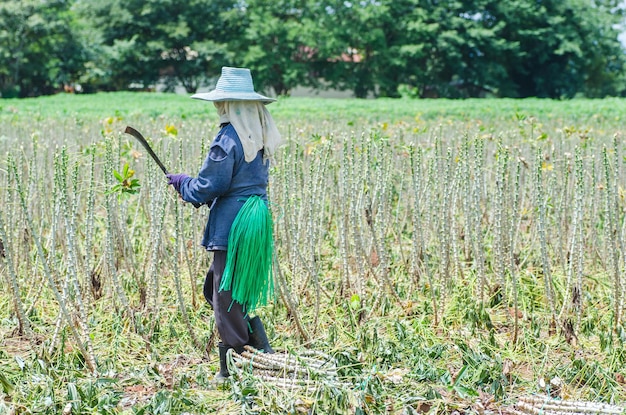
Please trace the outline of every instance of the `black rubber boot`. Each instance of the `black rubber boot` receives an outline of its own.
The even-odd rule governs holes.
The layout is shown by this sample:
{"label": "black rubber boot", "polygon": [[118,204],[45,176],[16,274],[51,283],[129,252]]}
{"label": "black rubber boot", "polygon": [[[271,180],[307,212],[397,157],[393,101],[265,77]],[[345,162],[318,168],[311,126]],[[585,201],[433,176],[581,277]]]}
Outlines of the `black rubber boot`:
{"label": "black rubber boot", "polygon": [[230,376],[228,369],[227,362],[227,352],[230,347],[227,346],[220,342],[218,344],[219,356],[220,366],[220,370],[216,376],[216,380],[223,380]]}
{"label": "black rubber boot", "polygon": [[243,347],[238,348],[234,348],[230,346],[226,345],[219,341],[218,345],[220,365],[220,370],[216,376],[216,380],[221,381],[219,380],[224,380],[230,376],[228,368],[227,359],[227,353],[229,349],[234,349],[238,353],[243,352]]}
{"label": "black rubber boot", "polygon": [[251,331],[248,344],[256,349],[265,353],[273,354],[274,352],[270,345],[263,325],[259,317],[255,316],[249,320]]}

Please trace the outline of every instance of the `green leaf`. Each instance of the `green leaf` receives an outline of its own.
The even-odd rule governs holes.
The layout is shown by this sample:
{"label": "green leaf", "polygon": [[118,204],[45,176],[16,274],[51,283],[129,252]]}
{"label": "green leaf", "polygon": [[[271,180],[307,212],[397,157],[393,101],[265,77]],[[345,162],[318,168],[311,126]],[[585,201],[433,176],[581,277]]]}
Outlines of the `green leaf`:
{"label": "green leaf", "polygon": [[0,371],[0,385],[2,385],[2,389],[4,393],[9,394],[13,391],[14,387],[14,386],[5,375],[4,373]]}
{"label": "green leaf", "polygon": [[358,294],[354,294],[351,296],[350,303],[350,307],[354,310],[358,310],[361,306],[361,300],[359,295]]}
{"label": "green leaf", "polygon": [[468,366],[466,365],[465,364],[458,374],[452,386],[454,388],[456,388],[458,385],[465,372],[466,371]]}
{"label": "green leaf", "polygon": [[116,170],[113,170],[113,174],[114,176],[119,182],[123,182],[124,180],[123,176]]}
{"label": "green leaf", "polygon": [[73,382],[69,382],[67,386],[68,392],[68,398],[71,402],[73,407],[77,410],[81,400],[81,399],[76,386]]}
{"label": "green leaf", "polygon": [[461,399],[464,399],[470,397],[475,397],[479,396],[478,392],[476,390],[461,385],[457,385],[452,389],[458,394]]}

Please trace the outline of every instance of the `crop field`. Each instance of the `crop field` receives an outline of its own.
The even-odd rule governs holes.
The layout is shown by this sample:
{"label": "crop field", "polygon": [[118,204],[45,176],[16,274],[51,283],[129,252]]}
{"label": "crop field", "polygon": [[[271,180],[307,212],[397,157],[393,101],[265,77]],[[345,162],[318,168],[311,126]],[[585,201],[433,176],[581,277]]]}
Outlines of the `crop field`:
{"label": "crop field", "polygon": [[626,119],[626,101],[617,99],[557,101],[523,100],[348,100],[285,98],[269,106],[285,141],[272,165],[269,191],[275,231],[275,300],[260,310],[273,348],[294,358],[314,354],[333,363],[333,372],[312,372],[304,379],[261,376],[243,368],[222,385],[213,381],[219,367],[213,313],[202,295],[202,283],[212,257],[198,245],[210,210],[182,203],[143,148],[123,130],[129,124],[147,136],[170,171],[196,174],[219,127],[213,105],[174,95],[117,93],[86,96],[65,95],[0,102],[0,414],[338,414],[513,413],[520,398],[546,395],[553,399],[623,405],[626,401],[626,137],[621,133]]}

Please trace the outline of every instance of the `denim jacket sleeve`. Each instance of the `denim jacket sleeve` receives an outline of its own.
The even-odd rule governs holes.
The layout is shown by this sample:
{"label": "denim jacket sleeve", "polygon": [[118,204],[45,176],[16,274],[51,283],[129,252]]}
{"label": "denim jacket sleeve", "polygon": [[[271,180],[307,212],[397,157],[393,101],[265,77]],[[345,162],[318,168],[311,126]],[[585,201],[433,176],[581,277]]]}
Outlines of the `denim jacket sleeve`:
{"label": "denim jacket sleeve", "polygon": [[232,180],[235,161],[234,147],[231,140],[223,140],[218,136],[211,146],[209,153],[200,170],[196,178],[188,178],[182,183],[180,192],[183,200],[193,203],[200,204],[206,204],[228,191]]}

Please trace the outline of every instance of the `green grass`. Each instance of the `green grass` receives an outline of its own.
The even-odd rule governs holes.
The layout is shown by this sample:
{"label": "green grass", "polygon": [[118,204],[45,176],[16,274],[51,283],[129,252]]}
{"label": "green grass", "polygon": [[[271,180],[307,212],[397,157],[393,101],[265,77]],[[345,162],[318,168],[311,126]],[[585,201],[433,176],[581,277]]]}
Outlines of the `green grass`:
{"label": "green grass", "polygon": [[[518,113],[547,120],[558,119],[575,119],[585,122],[593,118],[619,122],[624,116],[626,101],[619,99],[606,99],[602,100],[582,99],[562,101],[535,99],[503,99],[499,100],[479,99],[455,100],[440,99],[432,100],[382,99],[370,100],[312,98],[281,98],[270,106],[273,115],[279,120],[289,120],[298,119],[309,122],[345,121],[350,122],[391,122],[401,120],[410,120],[417,116],[427,120],[438,120],[453,119],[460,120],[479,119],[483,120],[510,119]],[[188,95],[156,93],[131,93],[118,92],[87,95],[62,94],[51,96],[27,99],[0,99],[0,117],[77,118],[88,120],[103,118],[107,116],[120,116],[126,118],[192,118],[212,116],[214,112],[212,103],[190,99]]]}
{"label": "green grass", "polygon": [[[211,381],[218,368],[212,311],[201,296],[202,283],[210,258],[198,245],[208,211],[181,205],[143,149],[122,131],[128,123],[146,134],[170,170],[195,174],[218,127],[213,105],[178,95],[117,93],[0,101],[0,216],[5,224],[4,256],[14,262],[0,261],[0,413],[61,413],[69,404],[73,414],[258,413],[442,413],[499,410],[515,403],[519,396],[547,392],[538,383],[559,377],[564,383],[559,397],[615,403],[625,402],[626,333],[623,322],[623,280],[626,147],[620,138],[625,100],[357,100],[286,98],[269,106],[286,141],[272,168],[270,189],[283,296],[260,311],[275,350],[296,353],[312,348],[334,356],[339,365],[339,376],[352,387],[343,390],[321,378],[315,391],[289,390],[249,378],[219,386]],[[140,193],[123,192],[112,170],[121,172],[127,162]],[[63,300],[73,320],[56,328],[61,310],[53,290],[63,293]],[[20,301],[33,333],[20,335],[16,300]],[[98,375],[93,375],[70,326],[95,359]],[[20,294],[13,295],[13,277]]]}

